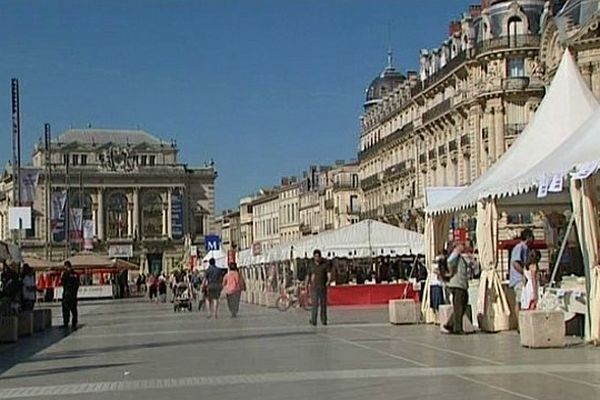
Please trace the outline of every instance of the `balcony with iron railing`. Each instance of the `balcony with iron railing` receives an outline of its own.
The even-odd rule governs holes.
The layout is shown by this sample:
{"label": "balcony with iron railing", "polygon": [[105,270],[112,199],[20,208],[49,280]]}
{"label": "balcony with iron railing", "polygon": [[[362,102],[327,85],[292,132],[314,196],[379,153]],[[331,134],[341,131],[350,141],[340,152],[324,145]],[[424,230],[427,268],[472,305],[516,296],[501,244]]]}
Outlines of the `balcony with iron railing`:
{"label": "balcony with iron railing", "polygon": [[391,142],[402,137],[407,134],[413,131],[413,122],[407,124],[400,129],[398,129],[389,135],[385,137],[370,147],[364,150],[359,153],[359,159],[363,159],[373,154],[375,154],[381,149],[387,146]]}
{"label": "balcony with iron railing", "polygon": [[507,139],[511,138],[515,138],[524,130],[527,125],[526,123],[510,123],[505,125],[505,136]]}
{"label": "balcony with iron railing", "polygon": [[374,188],[379,186],[381,182],[381,181],[378,174],[374,174],[366,178],[361,181],[361,188],[366,191]]}
{"label": "balcony with iron railing", "polygon": [[435,119],[447,113],[451,110],[452,102],[451,104],[451,99],[447,99],[428,110],[424,112],[422,117],[424,123],[430,122],[430,121]]}

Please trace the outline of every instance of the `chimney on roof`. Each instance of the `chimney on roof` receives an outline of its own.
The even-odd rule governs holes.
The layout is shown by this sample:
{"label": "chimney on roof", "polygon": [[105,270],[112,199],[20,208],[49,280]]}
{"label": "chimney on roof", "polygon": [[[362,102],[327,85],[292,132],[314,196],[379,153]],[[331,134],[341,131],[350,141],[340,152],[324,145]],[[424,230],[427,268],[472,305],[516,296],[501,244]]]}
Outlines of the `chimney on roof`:
{"label": "chimney on roof", "polygon": [[456,34],[460,34],[462,27],[461,22],[459,21],[451,21],[449,25],[449,36],[453,36]]}
{"label": "chimney on roof", "polygon": [[473,5],[469,6],[469,13],[472,19],[475,19],[481,16],[482,9],[482,5]]}

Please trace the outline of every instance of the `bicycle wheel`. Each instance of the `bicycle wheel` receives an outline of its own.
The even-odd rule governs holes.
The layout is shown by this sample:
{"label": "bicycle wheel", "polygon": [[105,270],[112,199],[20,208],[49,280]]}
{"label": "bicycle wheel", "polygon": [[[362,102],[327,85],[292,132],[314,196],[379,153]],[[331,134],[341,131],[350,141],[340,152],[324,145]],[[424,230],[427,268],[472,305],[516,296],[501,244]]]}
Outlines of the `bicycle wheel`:
{"label": "bicycle wheel", "polygon": [[276,304],[276,308],[277,306],[278,310],[283,312],[288,310],[289,309],[291,305],[291,301],[289,297],[287,296],[281,296],[277,299]]}

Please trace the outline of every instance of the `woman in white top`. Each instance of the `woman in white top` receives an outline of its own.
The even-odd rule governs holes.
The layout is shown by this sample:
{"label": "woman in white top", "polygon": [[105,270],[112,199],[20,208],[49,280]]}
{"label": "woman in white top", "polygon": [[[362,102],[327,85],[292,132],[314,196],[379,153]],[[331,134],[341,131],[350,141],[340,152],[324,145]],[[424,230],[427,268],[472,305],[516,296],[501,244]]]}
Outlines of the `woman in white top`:
{"label": "woman in white top", "polygon": [[435,264],[434,262],[430,280],[430,308],[434,309],[435,311],[439,311],[439,306],[445,304],[443,284],[441,277],[441,269],[447,269],[446,262],[446,257],[443,255],[441,255],[436,258]]}
{"label": "woman in white top", "polygon": [[535,310],[537,306],[539,286],[538,277],[538,264],[541,258],[540,252],[536,250],[531,250],[528,255],[526,266],[524,270],[524,278],[526,282],[525,286],[521,294],[520,305],[521,303],[521,310]]}

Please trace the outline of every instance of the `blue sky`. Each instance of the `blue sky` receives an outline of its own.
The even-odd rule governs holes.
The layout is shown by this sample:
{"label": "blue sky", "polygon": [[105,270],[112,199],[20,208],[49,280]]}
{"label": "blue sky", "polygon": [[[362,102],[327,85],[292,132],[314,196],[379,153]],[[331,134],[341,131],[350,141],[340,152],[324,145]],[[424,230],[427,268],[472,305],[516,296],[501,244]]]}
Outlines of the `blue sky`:
{"label": "blue sky", "polygon": [[51,122],[54,135],[72,127],[141,128],[167,140],[175,139],[180,149],[182,161],[195,166],[213,158],[219,173],[217,184],[217,209],[234,207],[240,197],[261,187],[277,184],[281,176],[299,174],[310,164],[327,164],[339,159],[355,158],[358,145],[358,123],[366,85],[385,66],[389,24],[397,68],[417,69],[419,49],[437,47],[447,36],[449,20],[458,17],[474,0],[360,0],[251,0],[244,1],[122,0],[72,0],[68,1],[0,0],[0,127],[0,163],[10,159],[10,79],[17,76],[21,83],[23,159],[28,161],[34,144],[42,134],[44,122]]}

